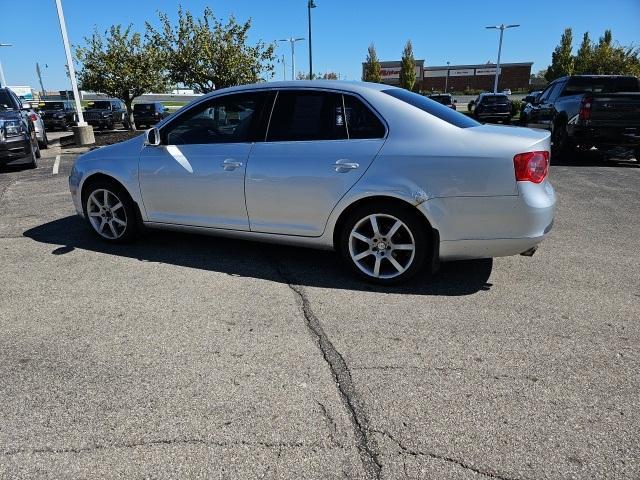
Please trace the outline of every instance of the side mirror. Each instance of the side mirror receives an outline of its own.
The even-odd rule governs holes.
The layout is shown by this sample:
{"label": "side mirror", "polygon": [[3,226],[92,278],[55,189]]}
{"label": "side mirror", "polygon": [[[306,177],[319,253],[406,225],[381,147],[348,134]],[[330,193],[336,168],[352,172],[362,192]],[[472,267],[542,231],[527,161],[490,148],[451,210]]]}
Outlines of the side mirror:
{"label": "side mirror", "polygon": [[32,107],[31,103],[25,102],[26,103],[22,103],[22,110],[30,110]]}
{"label": "side mirror", "polygon": [[145,132],[145,145],[152,146],[156,146],[160,145],[160,134],[158,128],[155,127],[150,129]]}

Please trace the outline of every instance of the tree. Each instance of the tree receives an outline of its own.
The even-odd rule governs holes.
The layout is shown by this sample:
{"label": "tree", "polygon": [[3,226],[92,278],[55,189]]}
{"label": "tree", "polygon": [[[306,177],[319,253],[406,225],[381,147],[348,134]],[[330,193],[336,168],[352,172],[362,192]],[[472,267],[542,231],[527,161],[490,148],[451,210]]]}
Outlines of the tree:
{"label": "tree", "polygon": [[561,37],[560,43],[554,50],[552,54],[552,63],[548,68],[545,77],[548,81],[551,81],[562,76],[571,75],[574,69],[574,58],[572,54],[572,44],[573,40],[571,28],[566,28]]}
{"label": "tree", "polygon": [[78,76],[81,89],[99,92],[123,100],[127,108],[130,128],[136,130],[132,112],[132,101],[141,94],[153,92],[162,93],[168,89],[169,83],[162,59],[161,52],[138,33],[133,33],[131,25],[124,28],[120,25],[113,25],[103,36],[95,30],[90,38],[85,38],[85,45],[75,47],[76,58],[80,64]]}
{"label": "tree", "polygon": [[[326,72],[321,75],[314,73],[312,79],[334,80],[338,80],[339,74],[332,72]],[[298,80],[309,80],[309,74],[305,72],[299,71],[295,78]]]}
{"label": "tree", "polygon": [[368,48],[368,51],[364,68],[362,79],[364,81],[377,83],[381,83],[381,68],[380,63],[378,59],[375,47],[373,43],[371,43]]}
{"label": "tree", "polygon": [[584,32],[583,39],[579,49],[576,55],[574,65],[574,74],[586,74],[591,73],[593,50],[592,42],[589,35],[589,32]]}
{"label": "tree", "polygon": [[416,66],[411,40],[408,40],[405,45],[402,56],[399,76],[400,86],[408,90],[412,91],[416,80],[415,66]]}
{"label": "tree", "polygon": [[251,27],[251,19],[239,24],[232,15],[225,24],[217,18],[209,7],[205,7],[202,18],[196,18],[188,11],[179,7],[177,25],[173,26],[166,13],[159,12],[160,28],[157,30],[147,22],[147,38],[164,53],[164,60],[173,83],[181,83],[204,93],[226,87],[262,81],[272,77],[275,67],[274,44],[266,44],[261,40],[253,45],[248,45],[248,33]]}

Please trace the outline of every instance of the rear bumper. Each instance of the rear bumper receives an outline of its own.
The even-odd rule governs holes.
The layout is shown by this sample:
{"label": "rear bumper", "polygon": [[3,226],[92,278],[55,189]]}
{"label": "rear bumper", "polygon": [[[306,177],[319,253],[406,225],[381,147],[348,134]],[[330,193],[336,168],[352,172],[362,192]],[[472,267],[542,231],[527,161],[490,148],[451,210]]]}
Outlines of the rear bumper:
{"label": "rear bumper", "polygon": [[518,182],[519,195],[487,197],[452,197],[432,199],[418,206],[438,231],[440,236],[440,251],[439,256],[441,260],[454,260],[506,256],[519,254],[537,246],[545,237],[552,228],[555,212],[556,196],[550,182],[546,181],[541,184],[535,184],[528,182]]}
{"label": "rear bumper", "polygon": [[568,130],[569,135],[577,144],[586,144],[598,146],[617,146],[640,147],[640,127],[589,127],[578,125],[569,125]]}
{"label": "rear bumper", "polygon": [[14,165],[30,163],[32,159],[31,158],[30,143],[28,138],[20,137],[13,139],[9,139],[0,143],[0,165]]}
{"label": "rear bumper", "polygon": [[58,119],[48,118],[50,119],[43,119],[45,127],[46,128],[48,129],[59,128],[65,125],[65,120],[64,118]]}

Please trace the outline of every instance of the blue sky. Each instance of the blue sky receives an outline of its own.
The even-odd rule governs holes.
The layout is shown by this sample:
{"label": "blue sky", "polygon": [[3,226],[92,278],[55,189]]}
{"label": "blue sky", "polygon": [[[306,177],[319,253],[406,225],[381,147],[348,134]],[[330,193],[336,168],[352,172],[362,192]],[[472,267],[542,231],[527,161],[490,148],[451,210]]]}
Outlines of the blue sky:
{"label": "blue sky", "polygon": [[[484,29],[485,25],[504,23],[521,23],[521,28],[506,31],[502,58],[503,62],[534,61],[534,71],[547,67],[551,53],[565,27],[573,26],[576,48],[584,31],[588,30],[596,40],[606,28],[612,28],[615,39],[624,44],[640,44],[640,0],[610,0],[591,7],[592,0],[484,1],[460,0],[453,2],[427,0],[396,2],[372,0],[315,0],[318,7],[313,12],[314,71],[337,71],[350,80],[359,79],[368,44],[374,41],[380,58],[384,60],[399,59],[405,40],[412,39],[416,58],[426,60],[426,65],[479,63],[496,60],[498,32]],[[42,65],[45,88],[55,90],[69,87],[64,68],[65,60],[54,0],[0,0],[1,23],[0,42],[13,43],[13,47],[0,49],[0,56],[9,85],[30,85],[37,89],[36,61]],[[217,1],[183,0],[182,4],[196,14],[209,4],[219,16],[224,18],[233,13],[240,21],[252,17],[253,23],[251,39],[270,41],[291,36],[307,36],[307,0],[251,0]],[[173,18],[180,2],[173,0],[63,0],[70,41],[78,45],[96,26],[100,31],[115,23],[130,24],[142,31],[146,20],[157,22],[156,10],[167,11]],[[297,70],[308,70],[307,43],[298,43],[296,51]],[[277,51],[286,56],[289,70],[289,45],[281,44]],[[278,67],[276,79],[282,79],[282,69]]]}

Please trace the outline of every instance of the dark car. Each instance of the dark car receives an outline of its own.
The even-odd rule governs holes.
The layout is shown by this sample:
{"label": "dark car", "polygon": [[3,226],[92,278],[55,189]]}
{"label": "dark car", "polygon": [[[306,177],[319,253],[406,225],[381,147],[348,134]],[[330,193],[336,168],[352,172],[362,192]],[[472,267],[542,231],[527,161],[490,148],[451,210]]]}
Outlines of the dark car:
{"label": "dark car", "polygon": [[522,106],[520,112],[519,121],[520,125],[526,125],[528,121],[528,116],[532,106],[537,100],[542,92],[541,90],[535,90],[527,94],[522,100]]}
{"label": "dark car", "polygon": [[457,110],[456,106],[457,100],[453,99],[452,94],[431,94],[428,98],[451,108]]}
{"label": "dark car", "polygon": [[33,123],[26,108],[23,109],[23,105],[15,94],[9,88],[0,88],[0,165],[16,165],[25,164],[36,168],[36,158],[40,158],[40,152],[35,130]]}
{"label": "dark car", "polygon": [[124,102],[118,99],[102,99],[100,100],[90,101],[84,111],[84,118],[87,123],[95,127],[101,128],[114,129],[118,123],[125,129],[129,129],[129,123],[127,111]]}
{"label": "dark car", "polygon": [[150,127],[169,115],[168,108],[159,102],[146,102],[144,103],[136,103],[133,107],[133,115],[136,126],[141,127],[146,125]]}
{"label": "dark car", "polygon": [[507,124],[510,123],[512,112],[512,105],[507,95],[499,93],[481,93],[473,103],[473,115],[477,120],[485,122],[493,122],[500,121]]}
{"label": "dark car", "polygon": [[55,100],[53,101],[46,101],[38,103],[38,111],[44,122],[45,128],[50,130],[59,129],[65,131],[77,123],[77,115],[74,102],[66,100]]}
{"label": "dark car", "polygon": [[565,153],[577,147],[587,149],[594,148],[623,147],[635,149],[636,157],[640,156],[640,79],[634,76],[606,75],[577,75],[556,79],[547,87],[533,103],[526,106],[525,126],[549,129],[552,133],[552,145],[555,153]]}

